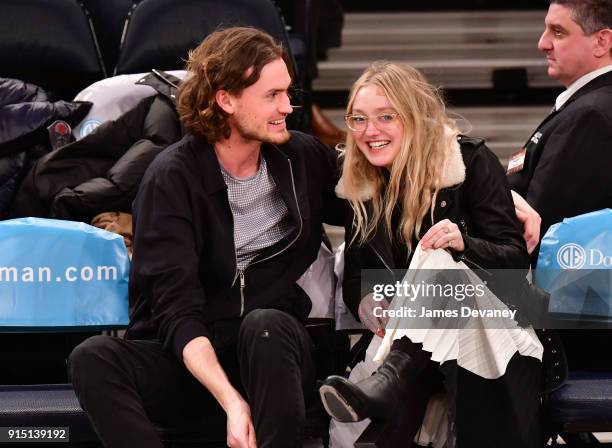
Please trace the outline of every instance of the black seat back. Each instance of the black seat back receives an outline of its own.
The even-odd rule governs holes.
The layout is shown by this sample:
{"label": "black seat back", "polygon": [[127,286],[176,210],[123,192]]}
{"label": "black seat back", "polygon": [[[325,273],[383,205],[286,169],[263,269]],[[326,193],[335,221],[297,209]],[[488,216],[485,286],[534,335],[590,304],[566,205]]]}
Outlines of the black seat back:
{"label": "black seat back", "polygon": [[217,29],[233,26],[253,26],[265,31],[289,48],[289,40],[281,17],[278,10],[271,0],[234,0],[220,2],[216,0],[144,0],[133,6],[122,43],[118,63],[114,74],[123,74],[147,72],[154,68],[168,70],[183,68],[189,50],[194,48],[209,34]]}
{"label": "black seat back", "polygon": [[[117,66],[115,70],[115,75],[147,72],[153,69],[172,70],[184,68],[189,50],[194,48],[208,35],[218,29],[234,26],[252,26],[267,32],[286,47],[293,59],[289,39],[283,19],[276,5],[270,0],[228,0],[221,2],[217,0],[143,0],[133,6],[124,32]],[[302,129],[305,122],[303,110],[297,110],[290,116],[290,127]],[[297,90],[294,100],[294,104],[301,104],[303,84],[298,73],[293,83]]]}
{"label": "black seat back", "polygon": [[126,20],[134,2],[133,0],[81,0],[90,14],[99,44],[105,68],[108,75],[112,74],[117,63],[121,38]]}
{"label": "black seat back", "polygon": [[3,0],[0,16],[0,76],[21,79],[41,86],[59,98],[70,99],[81,89],[95,81],[106,77],[99,50],[88,14],[84,7],[75,0]]}

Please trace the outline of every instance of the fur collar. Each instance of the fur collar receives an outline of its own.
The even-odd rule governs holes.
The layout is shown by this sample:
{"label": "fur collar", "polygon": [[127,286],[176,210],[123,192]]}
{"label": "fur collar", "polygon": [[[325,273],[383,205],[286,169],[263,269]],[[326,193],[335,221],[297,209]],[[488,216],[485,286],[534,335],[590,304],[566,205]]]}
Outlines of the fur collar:
{"label": "fur collar", "polygon": [[[441,188],[447,188],[462,183],[465,179],[465,166],[461,152],[460,146],[457,137],[447,132],[448,144],[447,152],[444,165],[444,171]],[[359,200],[364,202],[371,199],[374,195],[374,187],[371,182],[364,181],[359,191]],[[343,177],[341,177],[335,189],[337,196],[341,198],[346,199],[343,180]]]}

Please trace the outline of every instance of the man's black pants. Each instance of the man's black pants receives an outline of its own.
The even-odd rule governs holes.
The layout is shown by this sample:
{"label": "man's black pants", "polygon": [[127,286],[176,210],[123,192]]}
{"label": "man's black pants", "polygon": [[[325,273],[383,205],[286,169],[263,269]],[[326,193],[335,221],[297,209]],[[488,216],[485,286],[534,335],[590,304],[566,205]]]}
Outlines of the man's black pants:
{"label": "man's black pants", "polygon": [[[158,341],[126,340],[104,336],[94,336],[75,348],[70,357],[70,372],[79,401],[88,414],[104,446],[113,448],[138,446],[156,448],[163,446],[154,424],[170,427],[184,427],[185,421],[222,411],[212,395],[194,378],[174,355],[164,350]],[[241,320],[223,321],[211,325],[211,341],[219,359],[231,382],[248,399],[256,432],[258,447],[299,447],[302,443],[305,414],[305,397],[314,392],[315,374],[311,340],[304,326],[289,314],[275,310],[255,310]]]}

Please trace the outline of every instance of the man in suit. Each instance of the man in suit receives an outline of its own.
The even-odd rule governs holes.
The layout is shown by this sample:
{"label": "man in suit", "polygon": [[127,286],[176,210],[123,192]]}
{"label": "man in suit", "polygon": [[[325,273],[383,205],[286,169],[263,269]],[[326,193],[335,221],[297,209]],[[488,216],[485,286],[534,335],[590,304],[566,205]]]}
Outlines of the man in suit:
{"label": "man in suit", "polygon": [[[612,0],[551,0],[545,23],[545,28],[537,47],[545,54],[548,62],[548,74],[562,83],[567,89],[557,97],[553,110],[536,129],[522,150],[513,155],[508,168],[509,182],[514,194],[517,213],[526,224],[526,236],[530,251],[535,248],[550,226],[567,218],[612,206]],[[609,331],[564,331],[562,336],[566,345],[570,367],[574,369],[582,367],[592,369],[609,367],[606,357],[595,357],[584,347],[611,343],[612,335]],[[537,265],[538,249],[532,252],[532,266]],[[538,232],[539,218],[537,212],[541,217],[541,225]]]}
{"label": "man in suit", "polygon": [[[549,75],[558,80],[567,88],[556,100],[554,111],[540,124],[522,150],[513,156],[509,169],[509,180],[511,188],[539,213],[542,220],[539,235],[534,235],[531,242],[542,237],[551,225],[569,217],[612,206],[612,93],[612,0],[552,0],[545,22],[546,27],[537,46],[546,55]],[[521,210],[520,199],[515,195],[519,211]],[[538,253],[537,249],[533,254],[534,266]]]}

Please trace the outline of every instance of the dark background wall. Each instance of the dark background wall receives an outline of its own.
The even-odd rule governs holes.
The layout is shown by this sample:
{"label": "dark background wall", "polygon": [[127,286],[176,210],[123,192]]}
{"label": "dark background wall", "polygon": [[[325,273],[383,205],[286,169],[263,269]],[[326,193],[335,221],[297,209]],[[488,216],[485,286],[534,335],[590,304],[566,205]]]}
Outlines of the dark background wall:
{"label": "dark background wall", "polygon": [[510,1],[490,0],[431,0],[427,1],[407,0],[340,0],[346,12],[347,11],[355,12],[360,11],[406,11],[451,10],[505,10],[528,9],[546,9],[549,1],[543,0],[514,0]]}

